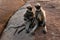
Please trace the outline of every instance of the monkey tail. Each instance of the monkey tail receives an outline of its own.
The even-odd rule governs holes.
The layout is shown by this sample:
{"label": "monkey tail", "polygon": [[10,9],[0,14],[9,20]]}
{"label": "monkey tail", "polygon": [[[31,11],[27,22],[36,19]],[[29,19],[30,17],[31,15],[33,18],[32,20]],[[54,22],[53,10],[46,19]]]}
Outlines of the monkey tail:
{"label": "monkey tail", "polygon": [[24,30],[25,28],[24,26],[19,32],[18,30],[18,34]]}

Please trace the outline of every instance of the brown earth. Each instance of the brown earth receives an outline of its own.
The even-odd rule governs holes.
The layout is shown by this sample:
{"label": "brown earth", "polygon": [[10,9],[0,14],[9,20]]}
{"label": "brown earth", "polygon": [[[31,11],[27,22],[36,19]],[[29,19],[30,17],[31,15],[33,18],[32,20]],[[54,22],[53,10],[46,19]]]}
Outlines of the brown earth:
{"label": "brown earth", "polygon": [[40,32],[41,28],[38,28],[35,32],[34,40],[60,40],[60,4],[59,0],[55,0],[57,1],[54,0],[52,1],[47,1],[49,2],[45,1],[39,1],[39,4],[40,2],[42,6],[46,12],[46,14],[47,18],[46,16],[47,20],[46,25],[48,30],[47,34],[42,34],[44,33]]}
{"label": "brown earth", "polygon": [[24,5],[27,0],[0,0],[0,34],[1,34],[3,30],[4,30],[7,23],[9,19],[20,7]]}

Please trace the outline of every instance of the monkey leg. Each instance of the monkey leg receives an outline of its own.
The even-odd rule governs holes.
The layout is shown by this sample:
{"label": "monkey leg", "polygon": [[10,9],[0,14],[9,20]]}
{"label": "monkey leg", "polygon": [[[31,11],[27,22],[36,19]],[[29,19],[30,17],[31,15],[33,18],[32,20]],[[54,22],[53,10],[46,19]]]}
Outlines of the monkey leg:
{"label": "monkey leg", "polygon": [[[25,26],[23,23],[21,26],[15,27],[13,27],[17,29],[16,30],[14,33],[14,36],[15,34],[18,30],[20,27]],[[21,29],[18,33],[18,34],[23,31],[25,27]]]}
{"label": "monkey leg", "polygon": [[7,31],[11,29],[9,28],[12,28],[17,29],[22,27],[25,26],[24,22],[21,26],[15,27],[9,27],[7,30]]}
{"label": "monkey leg", "polygon": [[46,34],[47,32],[47,30],[46,25],[43,29],[43,33]]}
{"label": "monkey leg", "polygon": [[35,24],[31,31],[30,30],[30,34],[34,34],[34,32],[37,28],[38,26],[38,22],[39,21],[35,20]]}
{"label": "monkey leg", "polygon": [[29,33],[30,31],[30,27],[31,21],[28,22],[24,25],[26,25],[25,30],[26,28],[26,33]]}
{"label": "monkey leg", "polygon": [[[19,28],[23,27],[24,26],[25,26],[25,24],[24,22],[21,26],[15,27],[9,27],[7,30],[7,31],[11,29],[9,28],[13,28],[17,30],[14,32],[14,36],[15,35]],[[24,30],[25,27],[23,28],[21,29],[19,33]],[[6,32],[6,31],[5,30],[5,32]]]}
{"label": "monkey leg", "polygon": [[38,26],[37,23],[31,31],[30,34],[34,33],[34,32]]}
{"label": "monkey leg", "polygon": [[18,27],[14,33],[14,36],[18,30]]}
{"label": "monkey leg", "polygon": [[[25,24],[20,25],[22,26],[15,27],[13,27],[17,29],[16,30],[14,33],[14,36],[17,31],[18,31],[18,34],[24,30],[26,28],[24,27],[23,26],[25,26]],[[23,27],[19,32],[18,30],[20,27]]]}
{"label": "monkey leg", "polygon": [[46,23],[44,22],[42,26],[43,26],[43,33],[46,34],[47,32]]}
{"label": "monkey leg", "polygon": [[18,34],[24,30],[25,28],[26,27],[22,27],[21,30],[18,31]]}

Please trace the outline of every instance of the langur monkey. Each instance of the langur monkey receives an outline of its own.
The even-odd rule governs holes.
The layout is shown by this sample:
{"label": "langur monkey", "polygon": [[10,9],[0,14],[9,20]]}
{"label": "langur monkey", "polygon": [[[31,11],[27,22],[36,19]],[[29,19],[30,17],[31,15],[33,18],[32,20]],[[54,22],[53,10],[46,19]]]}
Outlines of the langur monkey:
{"label": "langur monkey", "polygon": [[36,29],[38,26],[42,26],[43,28],[43,32],[45,35],[47,31],[46,24],[46,18],[45,11],[44,11],[39,3],[38,2],[35,6],[36,10],[35,13],[35,17],[36,21],[37,21],[35,26],[30,33],[33,33]]}
{"label": "langur monkey", "polygon": [[25,30],[26,28],[26,33],[29,33],[33,22],[34,15],[32,11],[32,7],[30,6],[28,6],[27,9],[26,13],[24,15],[24,20],[26,21],[25,25],[26,23]]}

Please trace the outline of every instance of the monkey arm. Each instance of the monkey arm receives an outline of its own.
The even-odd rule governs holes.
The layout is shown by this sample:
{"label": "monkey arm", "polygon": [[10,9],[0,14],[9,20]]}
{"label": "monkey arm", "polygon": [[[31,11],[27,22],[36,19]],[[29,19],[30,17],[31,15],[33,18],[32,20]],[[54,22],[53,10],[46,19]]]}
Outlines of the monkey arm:
{"label": "monkey arm", "polygon": [[46,16],[45,11],[41,8],[43,20],[46,22]]}
{"label": "monkey arm", "polygon": [[45,26],[46,24],[46,16],[45,11],[41,8],[42,13],[42,17],[43,21],[42,26]]}

